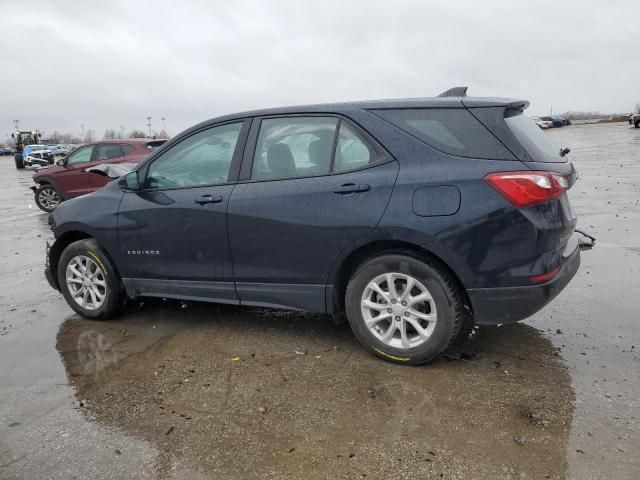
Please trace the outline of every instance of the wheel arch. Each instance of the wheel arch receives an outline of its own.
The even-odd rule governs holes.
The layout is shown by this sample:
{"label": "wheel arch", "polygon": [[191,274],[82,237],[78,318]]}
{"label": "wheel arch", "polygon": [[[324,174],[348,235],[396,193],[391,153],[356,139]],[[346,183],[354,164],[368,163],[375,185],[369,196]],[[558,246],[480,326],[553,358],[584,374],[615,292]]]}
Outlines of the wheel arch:
{"label": "wheel arch", "polygon": [[67,246],[76,241],[86,239],[90,239],[95,238],[83,231],[74,230],[63,233],[54,243],[49,252],[49,270],[58,289],[60,288],[58,281],[57,275],[59,260],[62,253],[67,247]]}
{"label": "wheel arch", "polygon": [[423,261],[428,260],[436,265],[450,275],[463,298],[465,306],[471,311],[471,302],[464,284],[459,275],[439,256],[429,249],[410,242],[395,240],[379,240],[362,245],[355,249],[344,258],[328,283],[332,288],[327,288],[327,309],[330,314],[339,315],[346,311],[344,306],[346,288],[350,278],[361,264],[373,257],[385,254],[401,254],[413,256]]}

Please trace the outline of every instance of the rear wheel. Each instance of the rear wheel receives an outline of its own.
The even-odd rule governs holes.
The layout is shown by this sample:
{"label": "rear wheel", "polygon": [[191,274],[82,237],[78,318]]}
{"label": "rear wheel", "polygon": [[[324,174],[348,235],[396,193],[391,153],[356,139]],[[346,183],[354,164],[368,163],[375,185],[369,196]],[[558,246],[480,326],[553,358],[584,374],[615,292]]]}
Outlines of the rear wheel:
{"label": "rear wheel", "polygon": [[18,153],[17,152],[14,156],[15,165],[17,169],[24,169],[24,160],[22,154]]}
{"label": "rear wheel", "polygon": [[59,205],[60,201],[60,196],[56,190],[52,185],[48,184],[42,184],[36,191],[35,195],[35,199],[36,203],[40,209],[48,213],[52,211]]}
{"label": "rear wheel", "polygon": [[122,311],[126,299],[126,295],[121,281],[112,262],[95,240],[91,239],[86,239],[74,242],[67,246],[60,258],[57,272],[60,289],[70,307],[80,315],[88,319],[104,320],[114,317]]}
{"label": "rear wheel", "polygon": [[636,121],[634,125],[636,129],[637,128],[640,128],[640,120],[638,121]]}
{"label": "rear wheel", "polygon": [[463,322],[465,313],[462,298],[450,276],[436,264],[407,255],[388,254],[373,258],[362,265],[351,278],[347,288],[345,302],[348,320],[355,335],[362,344],[375,355],[393,362],[409,364],[418,364],[428,362],[445,350],[457,337]]}

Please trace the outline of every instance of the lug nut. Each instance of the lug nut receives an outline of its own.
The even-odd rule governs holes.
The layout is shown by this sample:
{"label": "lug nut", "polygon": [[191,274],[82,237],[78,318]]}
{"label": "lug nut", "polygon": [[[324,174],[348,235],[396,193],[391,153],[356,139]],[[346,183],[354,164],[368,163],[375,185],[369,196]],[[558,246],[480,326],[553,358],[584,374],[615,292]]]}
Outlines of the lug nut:
{"label": "lug nut", "polygon": [[404,314],[407,318],[408,316],[409,318],[410,314],[409,312],[405,312]]}
{"label": "lug nut", "polygon": [[395,319],[396,321],[400,321],[401,319],[401,317],[400,316],[396,316]]}
{"label": "lug nut", "polygon": [[388,308],[387,311],[388,313],[392,313],[392,309],[390,308]]}
{"label": "lug nut", "polygon": [[394,299],[392,299],[391,302],[392,304],[396,304],[396,300]]}
{"label": "lug nut", "polygon": [[407,306],[407,302],[405,301],[403,301],[402,304],[402,306]]}

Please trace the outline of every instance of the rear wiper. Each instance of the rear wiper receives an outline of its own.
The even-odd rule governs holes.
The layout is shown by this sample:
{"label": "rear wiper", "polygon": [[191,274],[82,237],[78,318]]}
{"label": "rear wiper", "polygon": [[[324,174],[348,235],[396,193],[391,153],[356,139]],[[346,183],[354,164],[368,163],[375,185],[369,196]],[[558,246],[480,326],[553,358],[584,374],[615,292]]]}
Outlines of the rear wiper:
{"label": "rear wiper", "polygon": [[567,147],[560,149],[560,156],[563,157],[570,153],[570,149]]}

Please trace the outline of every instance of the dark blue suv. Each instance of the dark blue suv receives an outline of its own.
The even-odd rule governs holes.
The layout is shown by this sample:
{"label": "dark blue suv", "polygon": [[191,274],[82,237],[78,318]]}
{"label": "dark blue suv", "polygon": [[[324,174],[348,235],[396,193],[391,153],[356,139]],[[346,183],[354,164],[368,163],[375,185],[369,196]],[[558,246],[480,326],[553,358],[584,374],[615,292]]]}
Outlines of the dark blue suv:
{"label": "dark blue suv", "polygon": [[577,220],[566,193],[576,180],[575,168],[523,112],[529,102],[519,100],[465,97],[462,90],[444,97],[331,104],[254,111],[208,120],[178,135],[137,166],[136,170],[94,193],[62,203],[50,219],[57,240],[48,250],[46,276],[76,312],[87,318],[108,319],[121,312],[128,298],[157,297],[295,309],[347,317],[356,336],[367,349],[384,359],[405,363],[423,363],[433,358],[475,326],[519,321],[539,310],[564,288],[579,267],[578,241],[574,231]]}

